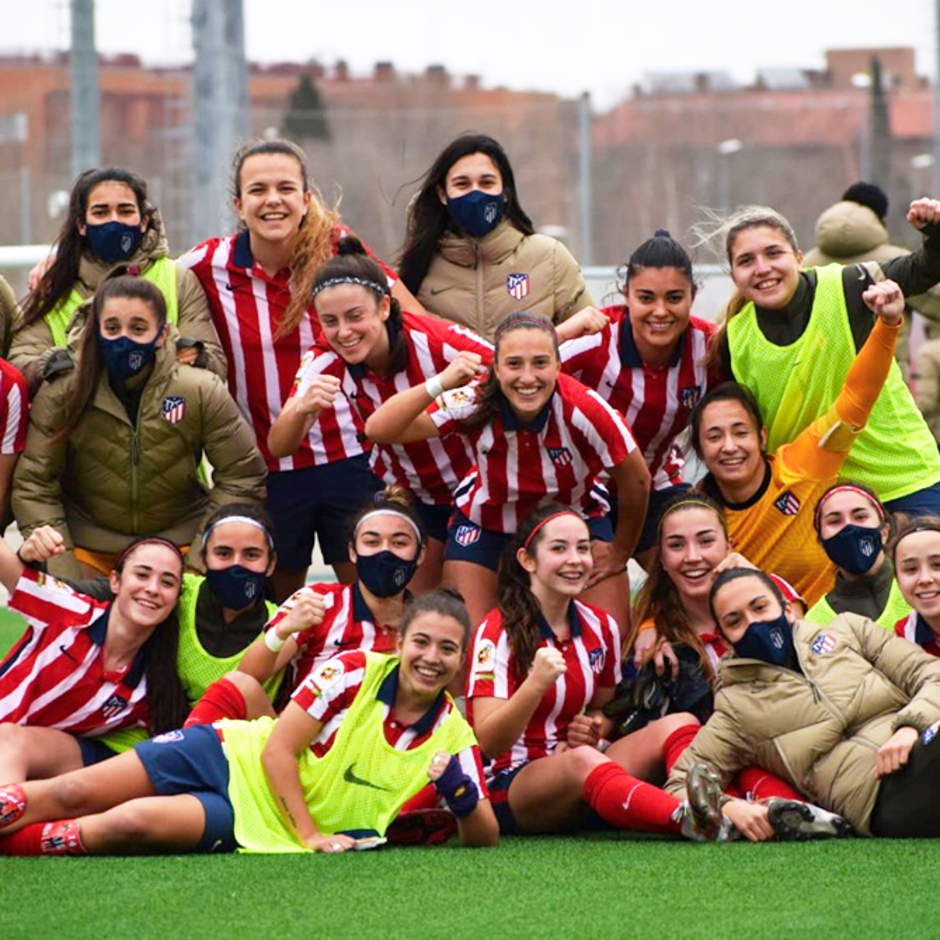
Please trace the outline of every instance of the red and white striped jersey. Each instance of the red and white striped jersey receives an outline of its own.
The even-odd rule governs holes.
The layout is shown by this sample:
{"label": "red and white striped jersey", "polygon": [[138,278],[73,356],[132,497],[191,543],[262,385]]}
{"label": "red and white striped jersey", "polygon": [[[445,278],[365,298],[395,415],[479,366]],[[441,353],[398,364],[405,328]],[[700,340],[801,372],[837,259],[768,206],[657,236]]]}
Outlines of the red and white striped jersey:
{"label": "red and white striped jersey", "polygon": [[399,634],[396,628],[375,623],[374,618],[356,584],[319,583],[306,586],[295,593],[282,604],[267,624],[266,628],[275,625],[288,614],[301,592],[311,592],[323,596],[326,610],[323,622],[297,634],[298,652],[293,662],[296,688],[306,677],[325,662],[342,653],[354,650],[367,650],[379,653],[395,653]]}
{"label": "red and white striped jersey", "polygon": [[611,321],[600,333],[568,341],[560,347],[564,371],[596,391],[616,410],[624,416],[650,469],[655,489],[663,489],[681,482],[682,455],[669,455],[676,436],[686,428],[690,413],[699,399],[717,382],[710,375],[704,360],[708,347],[718,328],[715,324],[693,317],[679,340],[672,359],[661,367],[644,364],[635,344],[628,314],[624,305],[604,308]]}
{"label": "red and white striped jersey", "polygon": [[[556,679],[554,686],[546,692],[520,737],[508,751],[500,755],[490,755],[493,759],[487,770],[488,778],[524,762],[551,755],[559,743],[566,741],[568,724],[589,706],[599,689],[613,688],[621,680],[621,641],[618,626],[612,617],[601,609],[577,600],[569,604],[570,639],[560,643],[547,624],[543,623],[539,647],[554,647],[562,652],[568,671]],[[473,699],[481,697],[510,699],[525,679],[526,675],[519,675],[500,611],[495,608],[480,624],[473,643],[467,687],[467,718],[473,726]]]}
{"label": "red and white striped jersey", "polygon": [[923,648],[928,653],[935,657],[940,657],[940,640],[930,627],[916,611],[912,611],[909,615],[900,619],[893,628],[896,634]]}
{"label": "red and white striped jersey", "polygon": [[139,653],[130,667],[114,672],[103,671],[103,649],[106,637],[109,604],[93,600],[51,577],[27,566],[8,605],[26,619],[29,628],[0,665],[0,722],[47,727],[85,736],[99,736],[118,729],[148,725],[149,720],[143,655]]}
{"label": "red and white striped jersey", "polygon": [[[291,696],[293,700],[324,726],[310,746],[318,758],[324,756],[331,748],[341,725],[361,688],[366,664],[365,652],[354,651],[341,654],[318,667]],[[405,751],[419,746],[425,742],[449,715],[456,705],[442,692],[426,714],[411,725],[404,725],[396,719],[393,709],[398,681],[398,669],[394,669],[381,684],[376,697],[383,703],[383,728],[386,741],[395,749]],[[477,786],[482,798],[488,797],[479,748],[475,745],[458,752],[457,756],[463,771]]]}
{"label": "red and white striped jersey", "polygon": [[552,499],[592,517],[604,516],[610,509],[606,487],[598,480],[607,470],[623,462],[637,446],[625,422],[599,395],[568,375],[560,374],[552,396],[537,417],[527,425],[520,424],[507,404],[484,426],[468,433],[460,423],[477,410],[475,387],[466,387],[443,393],[428,411],[443,439],[453,435],[473,442],[477,465],[455,491],[455,505],[470,521],[493,532],[513,533],[530,512]]}
{"label": "red and white striped jersey", "polygon": [[[441,372],[462,351],[477,352],[488,365],[493,355],[492,346],[470,330],[425,315],[403,312],[402,329],[407,342],[408,358],[404,370],[387,377],[380,376],[364,365],[349,365],[324,342],[308,351],[298,372],[291,395],[303,395],[316,374],[329,374],[340,378],[344,392],[363,424],[379,406],[397,393],[418,385]],[[396,483],[405,487],[421,502],[439,505],[450,505],[454,489],[470,470],[475,459],[469,442],[455,436],[448,439],[437,438],[404,444],[374,444],[371,454],[372,472],[387,483]],[[394,325],[387,324],[390,341],[394,342]]]}
{"label": "red and white striped jersey", "polygon": [[[320,329],[312,303],[308,309],[308,316],[292,334],[273,340],[290,301],[290,272],[286,267],[270,278],[252,257],[247,230],[234,236],[208,239],[179,260],[196,274],[207,296],[210,312],[228,362],[228,388],[255,434],[257,444],[271,472],[319,466],[364,453],[362,425],[353,414],[346,399],[338,395],[335,408],[321,415],[313,424],[304,442],[290,457],[274,458],[267,446],[268,433],[288,397],[304,351],[313,344]],[[349,232],[340,225],[334,234],[337,242]],[[395,275],[383,265],[391,280]]]}
{"label": "red and white striped jersey", "polygon": [[25,381],[18,369],[6,360],[0,359],[0,455],[15,455],[24,451],[28,420],[28,397]]}

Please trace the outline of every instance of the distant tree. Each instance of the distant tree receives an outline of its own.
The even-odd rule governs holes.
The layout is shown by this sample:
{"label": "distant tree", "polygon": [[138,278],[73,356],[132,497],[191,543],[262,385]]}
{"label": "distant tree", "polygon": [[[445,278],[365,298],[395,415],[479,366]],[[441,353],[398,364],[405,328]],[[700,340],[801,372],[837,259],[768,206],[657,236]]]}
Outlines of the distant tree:
{"label": "distant tree", "polygon": [[287,112],[284,119],[283,132],[288,138],[300,141],[309,140],[329,141],[330,131],[325,107],[318,90],[310,75],[305,73],[300,76],[298,83],[290,95]]}

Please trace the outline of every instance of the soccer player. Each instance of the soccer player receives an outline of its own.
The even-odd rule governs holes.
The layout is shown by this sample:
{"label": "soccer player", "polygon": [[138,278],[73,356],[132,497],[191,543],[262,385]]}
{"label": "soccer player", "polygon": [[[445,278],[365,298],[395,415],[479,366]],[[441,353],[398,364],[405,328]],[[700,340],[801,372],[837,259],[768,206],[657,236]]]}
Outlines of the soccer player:
{"label": "soccer player", "polygon": [[[487,772],[501,831],[505,834],[559,831],[580,826],[593,808],[610,826],[700,837],[717,835],[717,793],[710,793],[693,812],[673,798],[628,774],[615,760],[626,741],[613,745],[606,756],[598,746],[611,727],[601,710],[610,701],[621,674],[620,637],[617,623],[604,611],[578,600],[594,565],[589,527],[577,512],[549,504],[526,518],[502,557],[498,577],[499,604],[480,624],[473,644],[467,688],[468,715],[485,754],[491,759]],[[664,720],[672,726],[694,718],[676,715]]]}
{"label": "soccer player", "polygon": [[[141,728],[160,733],[180,726],[187,712],[186,696],[177,672],[178,628],[175,613],[182,579],[183,559],[175,545],[163,539],[150,537],[134,541],[119,558],[109,578],[114,601],[98,602],[24,563],[5,542],[0,541],[0,579],[11,595],[9,607],[26,618],[28,629],[0,665],[0,778],[8,781],[51,776],[103,758],[98,739],[105,735]],[[61,549],[61,538],[51,527],[36,533]]]}
{"label": "soccer player", "polygon": [[813,532],[813,511],[821,495],[834,483],[867,422],[893,366],[896,340],[903,321],[904,297],[892,281],[870,286],[862,297],[876,316],[875,325],[848,371],[843,388],[830,409],[801,432],[792,443],[783,444],[771,455],[766,454],[767,434],[756,398],[743,386],[727,382],[708,393],[695,408],[691,418],[691,443],[709,470],[701,488],[723,507],[734,547],[757,566],[787,579],[811,606],[834,586],[835,569]]}
{"label": "soccer player", "polygon": [[[319,420],[333,420],[334,410],[342,401],[350,401],[357,418],[364,422],[390,397],[441,373],[461,352],[473,353],[483,365],[491,361],[493,347],[470,331],[420,313],[405,312],[390,292],[386,277],[376,263],[364,255],[356,240],[346,239],[339,256],[321,266],[311,287],[312,305],[319,319],[324,342],[307,351],[286,404],[269,432],[268,445],[273,454],[285,458],[292,454]],[[453,439],[377,445],[371,452],[373,473],[390,485],[398,484],[412,493],[428,538],[425,560],[412,585],[418,593],[438,585],[455,487],[473,466],[472,449],[458,437]]]}
{"label": "soccer player", "polygon": [[0,840],[0,851],[9,854],[123,854],[135,852],[231,851],[239,847],[258,852],[345,852],[381,837],[403,803],[430,780],[455,815],[462,845],[495,845],[498,829],[482,776],[482,765],[473,733],[444,689],[462,668],[470,627],[464,607],[451,595],[435,591],[416,601],[403,618],[398,656],[357,651],[340,654],[307,677],[280,718],[246,722],[224,721],[162,736],[108,762],[61,777],[0,787],[0,823],[11,835]]}
{"label": "soccer player", "polygon": [[11,519],[10,510],[11,484],[17,460],[24,449],[28,423],[28,398],[25,380],[18,369],[4,359],[0,358],[0,535]]}
{"label": "soccer player", "polygon": [[682,246],[661,229],[636,249],[625,266],[624,305],[602,308],[609,321],[601,331],[564,343],[560,349],[563,371],[596,391],[625,418],[652,475],[652,490],[645,523],[635,552],[646,567],[650,563],[660,512],[670,500],[690,487],[682,481],[683,458],[675,439],[688,426],[689,416],[697,401],[715,384],[715,377],[707,367],[706,356],[717,326],[690,315],[696,292],[691,260]]}
{"label": "soccer player", "polygon": [[[473,447],[476,467],[457,488],[455,514],[448,533],[445,574],[461,590],[473,618],[479,620],[494,604],[498,556],[524,518],[537,507],[553,500],[577,509],[590,519],[596,560],[587,586],[599,588],[590,596],[603,608],[618,610],[630,594],[624,568],[634,551],[645,516],[650,480],[649,470],[623,418],[597,394],[561,372],[556,332],[545,319],[518,312],[504,319],[497,330],[495,356],[484,380],[464,388],[478,377],[479,360],[464,352],[439,375],[390,399],[367,420],[366,434],[383,443],[407,443],[454,436]],[[612,531],[606,487],[600,481],[607,473],[619,489],[616,531]]]}
{"label": "soccer player", "polygon": [[940,661],[892,633],[856,614],[842,614],[823,627],[794,617],[775,586],[760,570],[733,568],[720,573],[711,590],[710,604],[720,631],[735,653],[721,663],[721,689],[715,698],[715,712],[674,766],[665,788],[674,794],[682,792],[689,769],[705,760],[725,783],[742,767],[755,764],[765,767],[831,811],[841,814],[861,834],[896,838],[940,836],[940,806],[936,798],[940,760],[936,732],[940,724]]}
{"label": "soccer player", "polygon": [[919,517],[902,524],[891,545],[891,551],[898,587],[912,610],[909,615],[898,620],[894,627],[895,633],[918,645],[933,656],[940,657],[940,517]]}

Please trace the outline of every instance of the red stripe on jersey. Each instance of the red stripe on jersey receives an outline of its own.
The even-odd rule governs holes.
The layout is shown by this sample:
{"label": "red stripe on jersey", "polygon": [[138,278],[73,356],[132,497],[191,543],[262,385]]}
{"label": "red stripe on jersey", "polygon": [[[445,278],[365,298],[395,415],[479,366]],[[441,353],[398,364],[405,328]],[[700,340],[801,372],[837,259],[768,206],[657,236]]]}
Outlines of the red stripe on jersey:
{"label": "red stripe on jersey", "polygon": [[[149,718],[146,696],[146,682],[137,663],[119,673],[105,673],[103,669],[103,631],[94,627],[110,606],[80,594],[59,581],[26,567],[8,606],[26,618],[28,630],[0,666],[0,721],[54,728],[79,735],[99,735],[122,728],[148,725]],[[127,684],[133,672],[137,682]],[[94,634],[101,632],[99,643]]]}
{"label": "red stripe on jersey", "polygon": [[[382,377],[366,367],[348,367],[337,352],[324,344],[309,350],[297,375],[291,395],[304,394],[315,374],[329,374],[340,378],[346,396],[363,423],[386,401],[400,392],[421,384],[445,369],[462,350],[479,354],[486,365],[491,361],[493,350],[487,342],[469,330],[423,315],[403,312],[402,330],[407,341],[408,357],[404,370],[394,375]],[[406,444],[374,444],[371,456],[373,473],[387,483],[396,483],[411,491],[421,502],[449,506],[455,486],[470,472],[474,459],[473,450],[468,442],[457,435]]]}
{"label": "red stripe on jersey", "polygon": [[491,531],[514,533],[526,516],[540,505],[552,499],[596,518],[609,510],[604,489],[598,490],[598,479],[604,471],[621,463],[637,447],[623,418],[596,393],[563,373],[543,413],[545,421],[507,430],[502,412],[498,412],[484,427],[467,436],[460,422],[473,413],[477,405],[464,388],[445,393],[429,410],[443,438],[454,435],[474,442],[477,467],[458,488],[455,504],[471,521]]}
{"label": "red stripe on jersey", "polygon": [[[544,695],[520,737],[508,751],[494,758],[487,771],[489,778],[506,769],[553,753],[560,742],[565,742],[569,723],[590,704],[599,689],[615,687],[621,677],[621,641],[618,627],[613,618],[602,609],[574,600],[581,625],[581,634],[563,642],[542,636],[537,648],[548,646],[561,650],[568,669]],[[490,612],[478,628],[472,648],[467,686],[467,718],[473,726],[473,699],[479,697],[511,698],[526,677],[519,673],[499,609]]]}
{"label": "red stripe on jersey", "polygon": [[290,301],[290,271],[285,268],[270,278],[257,263],[240,264],[238,260],[249,261],[246,233],[239,236],[209,239],[179,259],[196,274],[207,296],[210,312],[228,361],[228,386],[242,413],[255,432],[256,441],[270,471],[283,471],[323,465],[364,453],[363,430],[344,396],[337,396],[335,407],[315,421],[297,451],[288,457],[274,458],[267,446],[268,431],[280,413],[301,362],[302,352],[313,344],[319,329],[312,303],[307,317],[291,335],[273,339]]}
{"label": "red stripe on jersey", "polygon": [[[366,657],[364,651],[358,650],[339,654],[326,662],[308,676],[303,683],[292,695],[292,700],[306,710],[311,717],[322,724],[320,732],[310,746],[318,758],[328,753],[347,714],[361,688],[365,673]],[[405,751],[419,746],[428,740],[452,712],[455,706],[452,699],[445,697],[430,728],[423,734],[416,733],[412,728],[397,721],[391,708],[383,703],[383,730],[386,741],[395,749]],[[473,746],[460,751],[457,755],[463,769],[477,785],[482,797],[487,795],[479,749]]]}
{"label": "red stripe on jersey", "polygon": [[0,359],[0,454],[7,455],[19,454],[24,450],[28,421],[28,397],[24,378],[17,368],[5,360]]}
{"label": "red stripe on jersey", "polygon": [[380,653],[395,653],[399,634],[396,628],[375,623],[360,595],[357,602],[355,586],[332,583],[307,585],[289,598],[272,617],[267,626],[273,626],[286,616],[300,592],[313,592],[324,597],[326,609],[323,623],[297,634],[298,652],[294,660],[295,688],[312,672],[334,657],[352,650],[368,650]]}
{"label": "red stripe on jersey", "polygon": [[[940,640],[926,624],[918,632],[918,614],[916,611],[912,611],[909,615],[899,620],[895,625],[894,630],[896,634],[919,646],[926,652],[935,657],[940,657]],[[920,639],[917,638],[920,631]]]}
{"label": "red stripe on jersey", "polygon": [[675,438],[687,427],[690,411],[714,383],[704,360],[709,345],[717,331],[716,324],[692,317],[683,335],[682,348],[677,360],[661,366],[625,362],[623,356],[623,331],[630,329],[629,317],[624,306],[603,308],[612,321],[599,333],[565,342],[560,349],[565,372],[596,391],[616,410],[624,416],[650,469],[655,489],[663,489],[678,482],[675,478],[682,465],[670,460],[670,450]]}

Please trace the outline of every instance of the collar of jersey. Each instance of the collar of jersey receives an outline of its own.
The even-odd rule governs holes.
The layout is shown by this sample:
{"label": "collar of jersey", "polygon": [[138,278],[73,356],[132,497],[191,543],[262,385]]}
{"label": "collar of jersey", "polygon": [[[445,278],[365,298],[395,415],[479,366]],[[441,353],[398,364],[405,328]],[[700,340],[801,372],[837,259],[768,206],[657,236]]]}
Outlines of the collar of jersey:
{"label": "collar of jersey", "polygon": [[[571,636],[573,638],[581,636],[583,629],[581,619],[574,601],[568,604],[568,619]],[[539,627],[540,633],[543,638],[552,640],[558,642],[553,630],[545,619],[543,614],[539,612]]]}
{"label": "collar of jersey", "polygon": [[915,631],[915,643],[923,647],[932,645],[937,646],[937,637],[936,635],[919,612],[916,616]]}
{"label": "collar of jersey", "polygon": [[[641,368],[645,366],[636,346],[632,331],[632,324],[627,312],[621,321],[620,336],[620,356],[623,365],[632,368]],[[677,341],[676,347],[668,367],[671,368],[679,364],[686,340],[686,335],[689,329],[688,325]]]}
{"label": "collar of jersey", "polygon": [[519,421],[500,389],[498,392],[504,430],[509,431],[516,431],[520,430],[541,433],[544,429],[548,419],[557,389],[557,385],[545,405],[531,422],[525,424]]}
{"label": "collar of jersey", "polygon": [[748,499],[740,503],[732,503],[724,498],[717,482],[711,473],[706,474],[703,489],[711,497],[720,505],[733,511],[744,511],[759,502],[766,492],[772,480],[771,458],[765,456],[765,470],[762,482],[757,491]]}
{"label": "collar of jersey", "polygon": [[[138,651],[130,668],[122,680],[121,684],[129,688],[136,688],[143,676],[147,658],[148,642]],[[90,640],[102,650],[105,643],[109,618],[113,602],[106,609],[103,615],[91,624],[85,631]],[[164,624],[156,629],[166,628]]]}
{"label": "collar of jersey", "polygon": [[[353,621],[360,623],[364,622],[371,623],[378,625],[374,614],[372,613],[359,588],[358,581],[352,585]],[[412,594],[406,589],[403,593],[404,600],[407,605],[412,599]]]}
{"label": "collar of jersey", "polygon": [[247,229],[241,231],[235,236],[232,256],[232,266],[246,270],[250,274],[262,277],[269,282],[280,283],[283,279],[283,270],[272,279],[261,269],[254,271],[254,261],[250,246],[250,237]]}
{"label": "collar of jersey", "polygon": [[[445,701],[446,694],[445,690],[441,690],[434,702],[422,717],[407,727],[420,737],[430,732]],[[377,699],[389,707],[391,713],[397,693],[400,665],[396,665],[394,668],[382,682],[377,693]]]}

